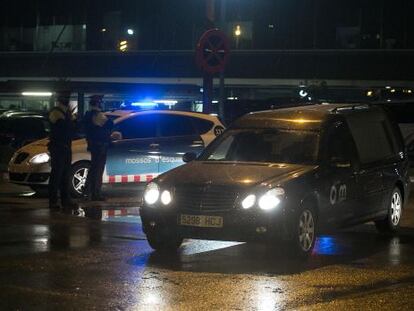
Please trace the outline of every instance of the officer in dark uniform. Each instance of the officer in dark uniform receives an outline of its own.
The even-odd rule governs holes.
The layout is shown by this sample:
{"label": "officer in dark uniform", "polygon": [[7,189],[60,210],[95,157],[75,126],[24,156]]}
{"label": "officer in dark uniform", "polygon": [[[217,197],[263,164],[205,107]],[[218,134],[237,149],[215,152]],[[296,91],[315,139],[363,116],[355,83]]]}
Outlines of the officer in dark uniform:
{"label": "officer in dark uniform", "polygon": [[95,95],[90,98],[90,110],[86,113],[84,118],[88,150],[91,154],[91,166],[87,180],[87,187],[89,198],[94,201],[101,201],[105,200],[101,194],[102,178],[106,162],[108,147],[111,141],[111,132],[113,128],[113,121],[107,118],[102,111],[102,95]]}
{"label": "officer in dark uniform", "polygon": [[72,153],[71,146],[75,128],[73,115],[69,107],[70,93],[69,91],[61,91],[56,94],[57,98],[56,99],[57,105],[50,110],[49,114],[49,118],[51,130],[50,131],[48,148],[51,159],[51,170],[49,184],[49,207],[52,209],[59,208],[58,201],[58,192],[60,192],[61,204],[64,209],[72,209],[76,210],[78,207],[75,203],[71,201],[69,192],[68,183],[70,176]]}

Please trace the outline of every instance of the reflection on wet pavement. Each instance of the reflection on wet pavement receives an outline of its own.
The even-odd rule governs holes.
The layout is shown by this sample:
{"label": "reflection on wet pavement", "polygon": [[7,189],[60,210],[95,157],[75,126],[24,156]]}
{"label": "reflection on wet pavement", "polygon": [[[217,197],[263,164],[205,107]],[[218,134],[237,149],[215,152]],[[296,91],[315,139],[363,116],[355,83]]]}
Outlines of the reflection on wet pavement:
{"label": "reflection on wet pavement", "polygon": [[405,226],[399,236],[387,237],[378,235],[373,225],[369,224],[335,234],[327,234],[319,237],[312,255],[307,261],[293,260],[287,253],[284,245],[275,245],[271,248],[264,244],[187,240],[177,254],[156,253],[152,251],[144,239],[139,223],[125,222],[121,223],[103,222],[70,216],[44,209],[24,209],[0,208],[0,309],[18,309],[135,310],[176,309],[195,310],[219,310],[354,309],[410,309],[414,303],[414,226]]}

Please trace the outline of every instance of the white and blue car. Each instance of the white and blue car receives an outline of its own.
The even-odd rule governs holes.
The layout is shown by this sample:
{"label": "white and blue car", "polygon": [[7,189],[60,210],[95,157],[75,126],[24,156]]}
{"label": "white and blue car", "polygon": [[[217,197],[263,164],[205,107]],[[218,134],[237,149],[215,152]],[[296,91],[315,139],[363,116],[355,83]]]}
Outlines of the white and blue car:
{"label": "white and blue car", "polygon": [[[134,112],[130,111],[121,110],[107,113],[107,116],[113,119],[115,124],[114,133],[116,138],[110,146],[105,170],[102,182],[109,184],[122,183],[134,183],[147,182],[158,175],[183,164],[182,157],[186,152],[193,152],[199,154],[213,139],[224,131],[224,126],[216,116],[199,113],[167,110]],[[50,160],[47,149],[48,139],[43,139],[26,146],[18,150],[10,161],[8,169],[10,182],[29,186],[36,191],[41,191],[47,187],[50,171]],[[72,141],[72,169],[70,178],[67,182],[70,190],[74,197],[80,196],[84,190],[86,179],[90,165],[90,155],[87,149],[85,138]]]}

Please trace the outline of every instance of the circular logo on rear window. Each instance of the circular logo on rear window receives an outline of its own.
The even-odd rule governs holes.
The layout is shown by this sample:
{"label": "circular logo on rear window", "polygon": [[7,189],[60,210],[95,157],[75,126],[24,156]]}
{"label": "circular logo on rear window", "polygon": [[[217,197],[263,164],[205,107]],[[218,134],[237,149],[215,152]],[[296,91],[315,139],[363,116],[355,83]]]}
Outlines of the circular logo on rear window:
{"label": "circular logo on rear window", "polygon": [[214,133],[216,137],[217,136],[221,135],[224,131],[225,130],[224,127],[220,126],[216,126],[214,129]]}

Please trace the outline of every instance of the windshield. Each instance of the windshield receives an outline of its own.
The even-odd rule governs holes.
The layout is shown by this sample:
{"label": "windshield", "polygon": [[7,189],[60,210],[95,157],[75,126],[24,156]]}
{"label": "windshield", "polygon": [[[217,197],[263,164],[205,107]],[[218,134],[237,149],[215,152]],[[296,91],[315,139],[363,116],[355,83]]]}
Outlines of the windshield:
{"label": "windshield", "polygon": [[319,141],[319,133],[315,131],[292,130],[278,129],[262,129],[250,130],[233,130],[229,131],[219,138],[201,155],[200,160],[207,161],[257,162],[276,163],[306,164],[311,164],[317,162]]}

